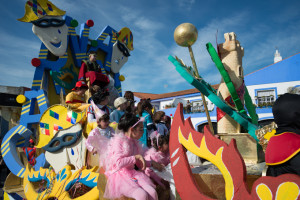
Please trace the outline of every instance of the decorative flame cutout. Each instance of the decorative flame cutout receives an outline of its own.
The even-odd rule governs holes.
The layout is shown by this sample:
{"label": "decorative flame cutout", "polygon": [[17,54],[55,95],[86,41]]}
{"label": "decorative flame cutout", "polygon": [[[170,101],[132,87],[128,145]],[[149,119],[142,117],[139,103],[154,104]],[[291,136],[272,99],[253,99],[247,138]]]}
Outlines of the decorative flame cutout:
{"label": "decorative flame cutout", "polygon": [[200,133],[194,130],[190,118],[184,120],[183,115],[183,108],[182,104],[179,104],[176,111],[172,125],[170,137],[170,146],[171,164],[175,183],[178,193],[183,200],[196,199],[211,199],[203,194],[194,179],[183,146],[196,155],[208,160],[218,167],[222,174],[225,181],[225,191],[226,199],[269,199],[269,197],[274,197],[282,199],[288,197],[288,199],[297,199],[299,196],[300,176],[290,174],[277,177],[260,177],[253,185],[251,194],[246,184],[246,168],[243,160],[237,149],[235,140],[232,140],[229,145],[212,135],[206,126],[203,133]]}
{"label": "decorative flame cutout", "polygon": [[[97,167],[88,170],[88,169],[83,168],[73,173],[71,171],[71,166],[67,165],[56,175],[54,171],[50,169],[45,169],[41,167],[39,171],[35,171],[32,169],[27,165],[24,177],[24,192],[28,200],[29,199],[36,199],[40,200],[44,199],[48,199],[52,197],[56,197],[57,199],[72,200],[68,192],[73,185],[77,182],[81,183],[89,187],[93,188],[93,189],[81,196],[73,199],[79,200],[92,199],[99,199],[99,191],[97,188],[97,182],[99,174],[95,172],[97,169]],[[40,193],[36,192],[32,182],[42,181],[40,180],[47,180],[47,189]]]}

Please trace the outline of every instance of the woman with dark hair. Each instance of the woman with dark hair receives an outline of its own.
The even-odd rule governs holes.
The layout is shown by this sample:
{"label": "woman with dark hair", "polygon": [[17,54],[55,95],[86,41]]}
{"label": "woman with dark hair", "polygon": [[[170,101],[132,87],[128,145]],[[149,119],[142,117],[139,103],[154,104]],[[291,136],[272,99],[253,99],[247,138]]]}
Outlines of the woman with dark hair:
{"label": "woman with dark hair", "polygon": [[[98,108],[105,112],[106,112],[106,114],[110,115],[111,110],[110,109],[107,105],[108,105],[108,100],[109,102],[108,96],[109,98],[109,92],[106,90],[99,90],[99,91],[95,93],[92,97],[92,99]],[[94,110],[92,106],[89,106],[87,114],[87,118],[88,122],[94,122],[98,121],[96,119]]]}
{"label": "woman with dark hair", "polygon": [[151,133],[156,130],[156,128],[152,120],[152,109],[153,107],[150,102],[150,99],[141,99],[141,100],[138,105],[137,109],[137,113],[138,117],[144,117],[145,119],[143,123],[144,131],[144,133],[140,140],[145,146],[150,146],[147,141],[148,141],[148,138]]}
{"label": "woman with dark hair", "polygon": [[127,101],[128,102],[128,106],[126,110],[126,112],[135,113],[136,109],[135,106],[134,93],[130,91],[126,91],[124,95],[124,97]]}
{"label": "woman with dark hair", "polygon": [[294,94],[284,94],[276,100],[272,109],[275,123],[277,124],[277,127],[275,135],[271,137],[268,143],[265,154],[265,161],[268,166],[267,175],[272,176],[277,176],[288,173],[300,175],[300,110],[300,95]]}

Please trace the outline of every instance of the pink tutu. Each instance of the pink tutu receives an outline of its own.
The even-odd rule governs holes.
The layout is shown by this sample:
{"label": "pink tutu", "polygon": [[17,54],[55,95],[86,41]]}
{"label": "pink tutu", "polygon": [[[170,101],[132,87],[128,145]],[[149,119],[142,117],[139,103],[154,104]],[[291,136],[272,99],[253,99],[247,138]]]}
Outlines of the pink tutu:
{"label": "pink tutu", "polygon": [[119,133],[114,136],[110,141],[108,145],[107,150],[106,156],[100,157],[100,159],[105,159],[106,166],[105,168],[106,172],[105,173],[108,178],[104,194],[104,198],[112,199],[121,197],[122,195],[127,194],[139,188],[143,188],[145,186],[149,186],[155,188],[155,186],[150,179],[144,172],[135,170],[134,165],[136,164],[135,155],[143,155],[144,151],[141,145],[138,140],[127,138],[123,133]]}
{"label": "pink tutu", "polygon": [[133,191],[138,188],[142,187],[142,185],[146,184],[150,185],[154,188],[156,187],[155,186],[147,175],[142,172],[131,169],[122,168],[122,169],[110,175],[109,175],[105,190],[104,197],[104,198],[115,199],[113,198],[118,198],[125,194],[125,192],[128,193],[128,191]]}

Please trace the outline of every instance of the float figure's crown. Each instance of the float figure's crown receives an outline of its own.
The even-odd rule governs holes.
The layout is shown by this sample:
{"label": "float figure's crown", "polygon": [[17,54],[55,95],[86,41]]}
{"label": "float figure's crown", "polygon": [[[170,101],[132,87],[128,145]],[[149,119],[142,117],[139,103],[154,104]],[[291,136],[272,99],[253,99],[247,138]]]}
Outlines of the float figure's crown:
{"label": "float figure's crown", "polygon": [[60,16],[65,15],[66,12],[57,8],[54,4],[47,0],[28,0],[25,5],[25,14],[22,18],[18,19],[19,21],[26,22],[31,22],[41,18],[44,16]]}
{"label": "float figure's crown", "polygon": [[132,51],[133,49],[133,37],[132,33],[129,28],[126,27],[122,28],[117,34],[116,32],[116,36],[118,40],[126,45],[128,49]]}

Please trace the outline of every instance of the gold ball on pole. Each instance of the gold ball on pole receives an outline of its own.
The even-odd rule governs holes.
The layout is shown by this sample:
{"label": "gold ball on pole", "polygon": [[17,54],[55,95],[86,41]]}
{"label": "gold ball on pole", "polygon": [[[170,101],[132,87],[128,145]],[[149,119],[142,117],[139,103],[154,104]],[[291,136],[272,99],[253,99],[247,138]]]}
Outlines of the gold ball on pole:
{"label": "gold ball on pole", "polygon": [[175,41],[179,46],[188,47],[192,46],[196,41],[198,36],[198,32],[196,28],[193,24],[189,23],[183,23],[176,27],[175,31],[174,32],[174,39]]}

